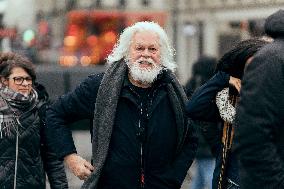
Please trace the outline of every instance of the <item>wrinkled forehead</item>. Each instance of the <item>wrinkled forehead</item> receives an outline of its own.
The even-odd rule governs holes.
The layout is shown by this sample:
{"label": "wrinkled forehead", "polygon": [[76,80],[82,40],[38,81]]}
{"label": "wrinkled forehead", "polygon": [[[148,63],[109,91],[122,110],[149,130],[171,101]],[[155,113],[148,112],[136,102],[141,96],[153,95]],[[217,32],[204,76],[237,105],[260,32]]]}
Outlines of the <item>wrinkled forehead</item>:
{"label": "wrinkled forehead", "polygon": [[159,47],[160,45],[160,39],[158,34],[152,31],[148,31],[146,30],[144,31],[139,31],[133,34],[135,35],[132,36],[131,43],[132,45],[136,45],[155,46]]}

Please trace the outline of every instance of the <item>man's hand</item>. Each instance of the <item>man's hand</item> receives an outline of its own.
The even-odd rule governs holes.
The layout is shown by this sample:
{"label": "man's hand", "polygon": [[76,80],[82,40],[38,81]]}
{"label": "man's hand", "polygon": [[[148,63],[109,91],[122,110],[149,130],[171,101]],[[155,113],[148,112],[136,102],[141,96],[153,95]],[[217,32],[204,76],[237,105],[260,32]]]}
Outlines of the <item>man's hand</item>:
{"label": "man's hand", "polygon": [[241,86],[241,80],[237,78],[230,76],[229,83],[231,85],[235,87],[238,91],[240,94]]}
{"label": "man's hand", "polygon": [[68,155],[64,157],[64,160],[68,167],[73,173],[76,176],[81,180],[86,180],[91,173],[94,169],[94,167],[87,161],[81,157],[74,153],[69,155]]}

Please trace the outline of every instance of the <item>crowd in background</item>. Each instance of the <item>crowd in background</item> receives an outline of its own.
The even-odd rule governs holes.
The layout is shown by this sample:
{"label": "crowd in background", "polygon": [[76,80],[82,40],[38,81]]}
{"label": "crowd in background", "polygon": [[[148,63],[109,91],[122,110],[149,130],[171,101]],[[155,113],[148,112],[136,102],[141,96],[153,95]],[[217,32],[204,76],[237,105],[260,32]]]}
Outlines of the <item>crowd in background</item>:
{"label": "crowd in background", "polygon": [[[266,36],[239,41],[219,59],[204,55],[197,60],[192,69],[192,77],[183,88],[174,73],[176,68],[173,49],[163,28],[154,22],[138,22],[126,28],[121,34],[116,44],[106,60],[109,65],[106,72],[90,76],[71,92],[62,96],[54,102],[50,102],[45,88],[37,82],[33,63],[38,61],[30,56],[30,60],[17,52],[11,53],[1,53],[0,64],[0,188],[26,188],[37,189],[46,187],[45,179],[47,174],[51,189],[69,188],[63,163],[80,179],[84,181],[82,188],[87,189],[95,188],[102,189],[118,188],[125,189],[179,189],[190,167],[195,167],[193,172],[190,168],[191,180],[190,189],[251,189],[255,188],[274,189],[284,188],[283,136],[284,92],[284,58],[282,53],[284,49],[284,10],[279,10],[266,19],[264,28]],[[77,152],[69,124],[82,119],[90,119],[90,131],[92,143],[92,160],[85,160]]]}

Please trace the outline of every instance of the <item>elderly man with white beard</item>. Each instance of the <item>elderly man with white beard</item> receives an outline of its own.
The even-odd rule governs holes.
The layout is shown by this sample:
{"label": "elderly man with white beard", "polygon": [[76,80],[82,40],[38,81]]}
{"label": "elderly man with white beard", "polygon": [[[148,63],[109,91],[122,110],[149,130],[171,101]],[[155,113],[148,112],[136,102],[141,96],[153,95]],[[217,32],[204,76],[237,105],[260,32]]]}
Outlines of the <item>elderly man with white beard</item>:
{"label": "elderly man with white beard", "polygon": [[[158,24],[151,22],[138,22],[123,31],[111,54],[106,58],[109,66],[105,73],[90,76],[84,81],[72,92],[59,98],[47,111],[47,140],[49,145],[57,154],[59,158],[63,158],[67,165],[75,175],[84,181],[82,189],[179,189],[194,158],[197,147],[197,140],[194,129],[185,113],[186,95],[173,72],[176,67],[173,57],[174,51],[165,32]],[[81,119],[88,119],[93,120],[92,129],[92,164],[78,155],[72,137],[71,132],[66,124]]]}

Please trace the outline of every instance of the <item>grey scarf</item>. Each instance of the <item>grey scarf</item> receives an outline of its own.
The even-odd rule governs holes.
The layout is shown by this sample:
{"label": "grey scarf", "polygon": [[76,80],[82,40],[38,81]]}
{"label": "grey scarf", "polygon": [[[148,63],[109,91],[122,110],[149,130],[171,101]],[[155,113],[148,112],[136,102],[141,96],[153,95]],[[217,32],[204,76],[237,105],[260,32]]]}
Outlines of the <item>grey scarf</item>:
{"label": "grey scarf", "polygon": [[[127,64],[122,60],[111,64],[107,70],[101,82],[98,92],[95,107],[93,123],[93,130],[92,149],[93,163],[95,167],[95,171],[91,175],[83,184],[82,189],[95,189],[103,167],[107,154],[111,137],[113,124],[114,123],[117,105],[124,79],[127,73]],[[175,114],[177,122],[179,139],[178,143],[179,145],[183,143],[185,129],[184,125],[185,121],[184,109],[184,105],[186,101],[186,96],[181,86],[174,75],[169,71],[169,76],[171,80],[170,84],[168,84],[169,95],[175,112],[179,112]]]}
{"label": "grey scarf", "polygon": [[26,110],[34,104],[36,103],[37,99],[37,94],[35,90],[32,90],[30,95],[29,96],[25,96],[20,93],[16,92],[15,92],[9,88],[4,86],[0,84],[0,139],[3,137],[11,137],[12,133],[16,131],[16,126],[19,124],[16,122],[16,118]]}

